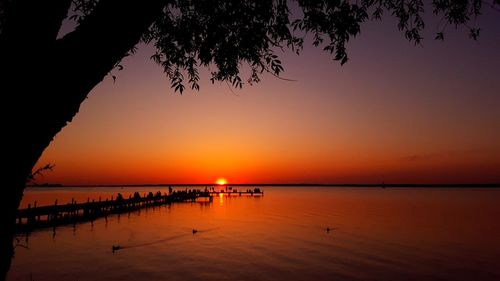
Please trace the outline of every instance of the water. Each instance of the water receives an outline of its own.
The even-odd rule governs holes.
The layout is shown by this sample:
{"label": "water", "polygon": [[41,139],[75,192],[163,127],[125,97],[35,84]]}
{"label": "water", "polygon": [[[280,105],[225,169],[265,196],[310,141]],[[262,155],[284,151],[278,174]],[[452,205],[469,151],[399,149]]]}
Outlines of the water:
{"label": "water", "polygon": [[[266,187],[264,197],[216,197],[212,204],[190,203],[175,204],[97,220],[93,224],[87,223],[34,232],[27,237],[20,237],[20,245],[17,249],[7,280],[286,280],[500,280],[500,189],[370,188],[293,187]],[[27,192],[23,202],[24,206],[37,200],[39,205],[50,204],[58,197],[61,203],[74,199],[80,201],[109,197],[119,191],[126,196],[138,189],[141,193],[159,188],[72,188],[32,189]],[[111,249],[112,245],[119,245],[123,248],[113,253]],[[196,234],[191,233],[193,228],[199,230]],[[334,228],[329,233],[326,227]]]}

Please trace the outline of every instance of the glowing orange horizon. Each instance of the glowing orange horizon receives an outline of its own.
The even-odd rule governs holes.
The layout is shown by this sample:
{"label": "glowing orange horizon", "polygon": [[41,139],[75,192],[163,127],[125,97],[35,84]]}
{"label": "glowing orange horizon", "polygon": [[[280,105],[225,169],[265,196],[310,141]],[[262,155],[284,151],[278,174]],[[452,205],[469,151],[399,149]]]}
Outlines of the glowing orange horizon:
{"label": "glowing orange horizon", "polygon": [[[500,182],[500,118],[497,113],[499,85],[495,74],[500,56],[494,49],[500,42],[495,33],[482,34],[482,40],[496,44],[475,44],[466,38],[451,52],[440,43],[428,42],[425,52],[400,39],[401,35],[383,29],[359,38],[351,54],[354,59],[344,67],[332,62],[328,54],[310,49],[302,57],[284,53],[288,78],[298,79],[293,83],[267,76],[259,83],[234,92],[223,83],[210,84],[208,71],[200,73],[201,92],[186,89],[185,94],[165,94],[169,87],[163,71],[148,59],[155,48],[141,47],[135,55],[124,60],[126,66],[115,83],[107,78],[92,91],[76,118],[58,134],[43,154],[35,168],[55,163],[55,169],[37,178],[38,183],[59,183],[64,185],[133,184],[228,184],[226,179],[231,179],[231,184],[274,183],[489,183]],[[429,69],[443,76],[424,75]],[[474,56],[466,60],[459,59],[472,52]],[[389,36],[394,36],[382,43],[378,38]],[[373,45],[381,52],[373,57]],[[420,63],[408,69],[416,60]]]}

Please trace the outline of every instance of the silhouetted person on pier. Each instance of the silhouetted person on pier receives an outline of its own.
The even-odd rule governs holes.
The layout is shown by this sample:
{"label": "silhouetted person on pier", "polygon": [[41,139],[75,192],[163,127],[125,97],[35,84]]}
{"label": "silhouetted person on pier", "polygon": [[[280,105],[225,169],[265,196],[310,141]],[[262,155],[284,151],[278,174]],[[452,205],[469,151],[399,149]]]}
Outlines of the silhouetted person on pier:
{"label": "silhouetted person on pier", "polygon": [[118,193],[116,198],[116,202],[122,202],[123,200],[123,195],[120,193]]}
{"label": "silhouetted person on pier", "polygon": [[134,192],[134,197],[132,197],[136,200],[142,199],[141,198],[141,197],[139,193],[140,192]]}

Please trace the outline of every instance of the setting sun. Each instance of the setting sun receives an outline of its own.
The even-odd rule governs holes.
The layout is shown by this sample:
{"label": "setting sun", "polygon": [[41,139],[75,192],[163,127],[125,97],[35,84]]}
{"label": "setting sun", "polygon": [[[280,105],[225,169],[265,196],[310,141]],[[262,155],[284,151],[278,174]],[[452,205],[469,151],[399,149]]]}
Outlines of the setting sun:
{"label": "setting sun", "polygon": [[224,178],[221,178],[217,179],[216,183],[219,185],[223,185],[227,184],[227,180]]}

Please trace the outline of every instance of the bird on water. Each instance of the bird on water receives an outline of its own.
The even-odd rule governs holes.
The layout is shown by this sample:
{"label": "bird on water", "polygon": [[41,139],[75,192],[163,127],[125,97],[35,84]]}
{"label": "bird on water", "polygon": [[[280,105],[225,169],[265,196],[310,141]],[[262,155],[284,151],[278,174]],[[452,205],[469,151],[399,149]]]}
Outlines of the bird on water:
{"label": "bird on water", "polygon": [[114,252],[119,250],[122,248],[118,245],[112,245],[112,251],[114,254]]}

